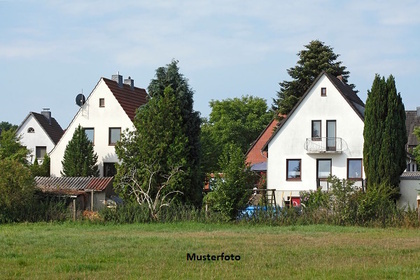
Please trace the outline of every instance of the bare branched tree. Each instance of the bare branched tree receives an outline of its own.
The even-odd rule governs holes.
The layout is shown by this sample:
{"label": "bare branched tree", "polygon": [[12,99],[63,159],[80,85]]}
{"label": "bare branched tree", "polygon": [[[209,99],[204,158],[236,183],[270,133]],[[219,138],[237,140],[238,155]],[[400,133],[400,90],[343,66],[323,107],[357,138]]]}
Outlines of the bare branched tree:
{"label": "bare branched tree", "polygon": [[[168,207],[177,194],[183,194],[183,192],[177,190],[165,192],[168,187],[171,183],[175,175],[183,172],[179,166],[172,168],[169,174],[161,174],[161,169],[159,165],[155,165],[146,165],[144,168],[148,175],[148,180],[147,184],[143,185],[139,182],[137,174],[138,170],[133,168],[128,172],[124,176],[119,183],[128,187],[130,193],[135,197],[138,204],[141,205],[146,203],[148,207],[151,220],[158,220],[160,212],[163,207]],[[155,180],[157,176],[158,176],[165,180],[160,183],[156,183],[162,180]]]}

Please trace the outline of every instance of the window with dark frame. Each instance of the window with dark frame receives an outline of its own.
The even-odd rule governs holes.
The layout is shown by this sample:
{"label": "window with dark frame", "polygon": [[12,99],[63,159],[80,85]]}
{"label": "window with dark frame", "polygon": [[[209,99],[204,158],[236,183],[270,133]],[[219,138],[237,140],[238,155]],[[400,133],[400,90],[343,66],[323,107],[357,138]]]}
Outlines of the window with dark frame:
{"label": "window with dark frame", "polygon": [[121,132],[121,128],[109,128],[109,145],[114,145],[120,140]]}
{"label": "window with dark frame", "polygon": [[36,159],[41,160],[39,159],[44,159],[46,152],[46,146],[36,146]]}
{"label": "window with dark frame", "polygon": [[337,128],[336,120],[327,120],[326,123],[326,133],[327,141],[326,150],[329,151],[336,151],[337,145],[337,139],[336,134]]}
{"label": "window with dark frame", "polygon": [[94,128],[83,128],[86,135],[88,139],[88,140],[92,142],[93,145],[94,143]]}
{"label": "window with dark frame", "polygon": [[328,178],[331,174],[332,164],[332,160],[330,159],[317,159],[317,179],[322,180],[327,180]]}
{"label": "window with dark frame", "polygon": [[353,180],[362,180],[362,159],[347,159],[347,178]]}
{"label": "window with dark frame", "polygon": [[286,176],[287,180],[301,180],[301,159],[287,159],[286,162],[286,169],[287,167],[286,174],[287,172]]}
{"label": "window with dark frame", "polygon": [[104,177],[114,177],[112,176],[116,175],[117,171],[116,170],[115,163],[111,162],[113,163],[104,163]]}
{"label": "window with dark frame", "polygon": [[35,131],[33,127],[29,127],[27,131],[27,133],[34,133]]}
{"label": "window with dark frame", "polygon": [[321,139],[321,120],[314,120],[312,121],[311,134],[312,132],[311,136],[313,141],[320,141]]}
{"label": "window with dark frame", "polygon": [[327,91],[325,87],[322,87],[321,90],[321,96],[326,96],[327,95]]}
{"label": "window with dark frame", "polygon": [[105,107],[105,99],[104,98],[100,98],[99,101],[99,107]]}

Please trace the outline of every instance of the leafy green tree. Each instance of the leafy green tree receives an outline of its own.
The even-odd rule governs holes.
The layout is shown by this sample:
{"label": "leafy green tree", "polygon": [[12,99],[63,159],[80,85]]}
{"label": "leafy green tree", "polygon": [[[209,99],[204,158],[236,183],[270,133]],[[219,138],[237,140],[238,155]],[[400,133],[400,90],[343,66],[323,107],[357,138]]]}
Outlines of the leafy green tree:
{"label": "leafy green tree", "polygon": [[[415,157],[416,162],[419,163],[420,163],[420,145],[417,145],[413,150],[413,154]],[[415,127],[413,132],[414,136],[415,134],[417,138],[420,142],[420,127]]]}
{"label": "leafy green tree", "polygon": [[99,170],[97,164],[98,155],[94,151],[92,142],[88,138],[83,128],[79,125],[76,129],[74,133],[72,138],[67,145],[62,162],[63,170],[61,173],[62,176],[73,177],[82,177],[99,176]]}
{"label": "leafy green tree", "polygon": [[16,136],[15,130],[12,129],[8,130],[4,130],[0,136],[0,160],[7,159],[17,160],[19,162],[23,164],[28,164],[27,160],[27,156],[29,153],[28,149],[20,143],[20,138]]}
{"label": "leafy green tree", "polygon": [[33,199],[34,189],[34,181],[29,168],[18,159],[13,157],[9,157],[0,159],[0,223],[21,221],[25,220],[24,211],[31,203]]}
{"label": "leafy green tree", "polygon": [[207,173],[216,171],[220,171],[220,166],[218,160],[222,152],[228,145],[233,144],[239,147],[242,153],[246,153],[250,146],[267,125],[273,117],[273,113],[269,111],[265,100],[261,98],[250,96],[243,96],[240,98],[226,99],[221,101],[213,100],[209,103],[212,110],[209,116],[209,120],[203,122],[201,139],[203,152],[202,165],[202,169]]}
{"label": "leafy green tree", "polygon": [[17,137],[14,129],[9,129],[7,130],[3,130],[0,136],[0,223],[5,222],[10,222],[21,221],[25,219],[24,214],[24,209],[29,205],[33,198],[34,188],[33,178],[29,169],[27,159],[29,152],[20,142],[18,137]]}
{"label": "leafy green tree", "polygon": [[2,131],[11,130],[17,130],[18,126],[16,125],[14,125],[8,122],[3,121],[1,122],[0,123],[0,133],[1,135]]}
{"label": "leafy green tree", "polygon": [[138,110],[134,121],[135,131],[127,131],[123,133],[121,139],[116,145],[116,153],[122,161],[117,167],[117,174],[115,180],[116,191],[125,199],[136,201],[140,204],[148,204],[151,219],[157,220],[162,207],[168,206],[178,193],[177,200],[186,203],[195,203],[197,198],[195,193],[197,190],[191,189],[190,170],[187,153],[189,146],[188,137],[183,131],[183,118],[181,102],[174,93],[173,89],[168,86],[163,96],[152,97],[149,102]]}
{"label": "leafy green tree", "polygon": [[213,191],[206,195],[205,201],[214,212],[219,212],[225,221],[234,220],[237,216],[240,210],[242,210],[247,206],[255,180],[255,174],[251,171],[249,166],[245,162],[245,157],[239,147],[233,144],[229,144],[225,148],[223,153],[220,158],[220,165],[224,174],[216,179],[215,187]]}
{"label": "leafy green tree", "polygon": [[[277,98],[273,99],[273,104],[272,109],[282,115],[287,115],[297,103],[298,101],[309,88],[321,72],[325,71],[335,76],[341,75],[343,77],[343,81],[347,83],[349,76],[349,71],[347,71],[345,66],[343,66],[341,61],[337,61],[339,55],[334,53],[331,47],[318,40],[314,40],[304,47],[306,48],[298,53],[299,59],[296,66],[287,70],[288,74],[292,77],[293,81],[284,81],[280,83],[280,90],[277,94]],[[354,85],[349,85],[354,89]]]}
{"label": "leafy green tree", "polygon": [[394,76],[390,75],[388,79],[375,75],[371,90],[368,93],[365,110],[364,141],[364,167],[368,181],[368,187],[383,185],[388,185],[397,190],[400,176],[406,168],[406,155],[405,146],[407,142],[407,137],[405,123],[405,109],[400,95],[396,89]]}
{"label": "leafy green tree", "polygon": [[182,118],[180,129],[183,134],[187,137],[187,144],[183,152],[186,158],[186,167],[183,169],[186,174],[184,184],[187,191],[183,197],[187,203],[192,203],[197,206],[201,205],[202,199],[202,194],[203,176],[200,167],[201,153],[200,134],[200,130],[201,121],[199,112],[193,110],[193,98],[194,92],[190,87],[186,78],[180,73],[177,60],[173,60],[164,67],[159,67],[156,71],[155,79],[152,79],[148,89],[148,93],[151,98],[164,97],[165,91],[168,87],[172,89],[172,93],[178,101]]}

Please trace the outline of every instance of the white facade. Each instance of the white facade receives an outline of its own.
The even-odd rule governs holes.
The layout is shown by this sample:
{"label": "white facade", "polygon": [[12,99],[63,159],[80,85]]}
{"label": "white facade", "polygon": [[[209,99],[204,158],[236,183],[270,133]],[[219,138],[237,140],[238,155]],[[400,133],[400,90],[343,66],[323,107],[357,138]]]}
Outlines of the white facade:
{"label": "white facade", "polygon": [[420,204],[420,174],[417,170],[413,172],[405,172],[400,178],[400,193],[401,195],[396,204],[400,207],[404,207],[413,209],[417,209]]}
{"label": "white facade", "polygon": [[358,177],[356,184],[360,186],[365,177],[362,163],[363,153],[363,131],[364,123],[362,118],[338,89],[327,75],[323,74],[317,79],[315,83],[289,115],[268,143],[267,189],[276,189],[277,204],[281,206],[292,197],[299,197],[299,191],[316,190],[318,186],[327,189],[326,177],[331,174],[341,178],[353,177]]}
{"label": "white facade", "polygon": [[127,129],[134,130],[133,123],[105,82],[102,77],[84,104],[80,108],[59,142],[50,154],[51,162],[51,176],[61,176],[62,168],[61,162],[63,159],[65,150],[68,143],[71,139],[76,128],[80,125],[86,129],[93,129],[93,138],[94,150],[98,156],[98,166],[100,173],[100,177],[104,176],[104,164],[109,163],[115,163],[119,161],[115,152],[115,146],[110,143],[110,128],[119,128],[121,133]]}
{"label": "white facade", "polygon": [[39,163],[42,163],[43,158],[46,152],[48,154],[55,146],[55,144],[51,138],[34,116],[34,113],[30,113],[27,117],[19,127],[16,133],[17,136],[20,137],[20,141],[23,146],[26,146],[30,153],[26,159],[31,163],[35,162],[34,161],[36,157]]}

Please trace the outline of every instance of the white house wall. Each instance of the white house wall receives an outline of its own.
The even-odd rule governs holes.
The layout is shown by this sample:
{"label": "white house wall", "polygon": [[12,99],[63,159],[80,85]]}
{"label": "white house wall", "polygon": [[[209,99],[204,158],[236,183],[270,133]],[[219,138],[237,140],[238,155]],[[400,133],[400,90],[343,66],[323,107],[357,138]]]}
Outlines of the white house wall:
{"label": "white house wall", "polygon": [[[340,178],[347,178],[347,158],[361,159],[363,155],[363,122],[353,109],[326,76],[322,76],[304,99],[270,142],[268,146],[268,166],[267,183],[269,189],[276,189],[280,191],[277,195],[278,200],[282,195],[286,195],[298,196],[300,191],[316,190],[317,166],[317,159],[332,159],[332,175],[336,175]],[[321,120],[321,137],[326,137],[326,120],[336,120],[336,137],[341,137],[343,140],[343,149],[342,153],[326,153],[308,154],[304,147],[306,139],[311,137],[312,120]],[[287,181],[286,166],[286,159],[301,159],[301,181]],[[327,89],[327,97],[322,97],[320,93],[323,86]]]}
{"label": "white house wall", "polygon": [[416,209],[418,201],[417,203],[418,198],[420,201],[420,180],[418,179],[411,179],[401,178],[400,185],[400,191],[401,197],[398,199],[397,204],[400,207],[409,207],[412,209]]}
{"label": "white house wall", "polygon": [[[109,128],[117,128],[121,127],[121,133],[128,129],[133,130],[133,124],[103,80],[101,79],[85,103],[77,113],[74,119],[69,126],[55,148],[50,155],[51,159],[51,176],[61,176],[62,166],[61,162],[64,157],[64,153],[67,145],[79,124],[85,128],[94,128],[94,150],[98,156],[98,167],[100,171],[100,176],[103,176],[103,163],[106,162],[114,163],[118,161],[114,146],[109,146]],[[99,107],[99,99],[104,97],[105,103],[105,107]]]}
{"label": "white house wall", "polygon": [[[32,115],[30,115],[21,126],[17,132],[17,135],[21,137],[20,142],[30,150],[30,153],[27,158],[32,164],[36,156],[36,146],[46,146],[46,152],[49,153],[54,148],[54,144],[50,137],[49,137],[45,131],[38,122]],[[34,128],[34,133],[29,133],[27,132],[30,127]],[[42,160],[41,158],[37,160]]]}

